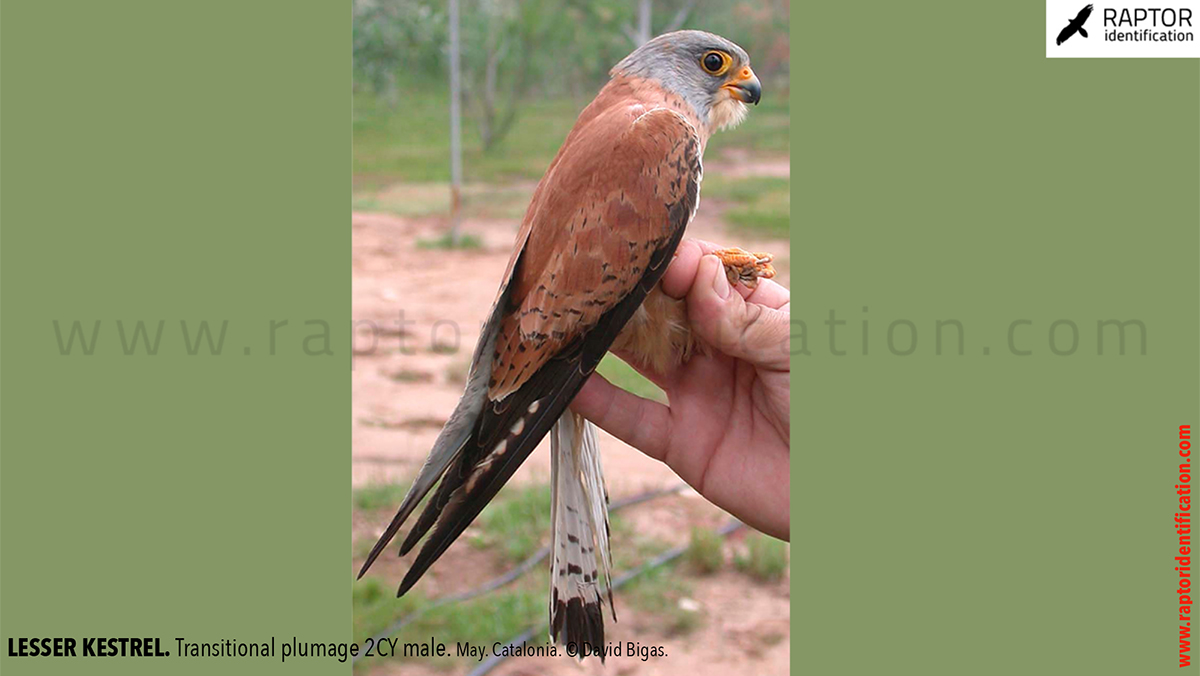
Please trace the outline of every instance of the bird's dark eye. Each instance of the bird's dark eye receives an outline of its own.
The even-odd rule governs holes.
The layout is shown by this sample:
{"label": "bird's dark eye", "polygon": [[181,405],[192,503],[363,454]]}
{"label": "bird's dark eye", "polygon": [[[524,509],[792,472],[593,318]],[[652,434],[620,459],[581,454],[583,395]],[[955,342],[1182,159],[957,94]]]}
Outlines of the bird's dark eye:
{"label": "bird's dark eye", "polygon": [[730,62],[730,58],[727,54],[717,51],[710,51],[705,53],[701,60],[701,64],[704,70],[710,74],[715,75],[719,75],[727,70]]}

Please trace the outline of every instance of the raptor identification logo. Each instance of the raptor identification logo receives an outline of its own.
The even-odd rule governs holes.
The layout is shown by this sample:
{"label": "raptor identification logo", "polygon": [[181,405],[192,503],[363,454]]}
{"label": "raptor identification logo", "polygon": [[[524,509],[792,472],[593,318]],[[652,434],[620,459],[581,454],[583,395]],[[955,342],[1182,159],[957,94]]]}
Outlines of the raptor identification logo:
{"label": "raptor identification logo", "polygon": [[1200,58],[1200,0],[1168,0],[1164,3],[1152,5],[1147,2],[1088,3],[1083,0],[1046,0],[1046,58]]}

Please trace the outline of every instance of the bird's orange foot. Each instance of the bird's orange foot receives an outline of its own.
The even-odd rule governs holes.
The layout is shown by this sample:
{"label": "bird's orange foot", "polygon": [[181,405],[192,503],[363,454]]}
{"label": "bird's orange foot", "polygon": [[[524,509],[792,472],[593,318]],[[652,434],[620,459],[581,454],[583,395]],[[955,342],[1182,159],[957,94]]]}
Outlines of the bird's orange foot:
{"label": "bird's orange foot", "polygon": [[771,279],[776,273],[771,263],[773,255],[766,253],[752,253],[736,247],[718,249],[712,253],[723,262],[730,284],[736,284],[740,281],[746,287],[752,289],[756,288],[759,278]]}

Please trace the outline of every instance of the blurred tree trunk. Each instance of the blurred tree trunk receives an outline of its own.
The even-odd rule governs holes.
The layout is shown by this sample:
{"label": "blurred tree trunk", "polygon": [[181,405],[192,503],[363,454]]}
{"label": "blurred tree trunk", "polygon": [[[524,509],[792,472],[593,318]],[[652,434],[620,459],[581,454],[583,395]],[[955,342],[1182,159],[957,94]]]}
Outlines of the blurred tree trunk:
{"label": "blurred tree trunk", "polygon": [[651,37],[651,25],[652,11],[651,0],[639,0],[639,8],[637,36],[635,43],[639,46],[649,41]]}
{"label": "blurred tree trunk", "polygon": [[[654,34],[652,27],[652,0],[639,0],[638,11],[638,25],[636,31],[627,24],[623,25],[622,29],[626,35],[636,46],[640,46],[650,40]],[[695,6],[695,0],[684,0],[670,21],[663,26],[662,33],[672,32],[680,29],[687,20]]]}
{"label": "blurred tree trunk", "polygon": [[488,30],[485,46],[485,60],[483,76],[482,93],[479,102],[479,118],[478,123],[481,139],[485,150],[489,149],[495,144],[496,95],[497,73],[499,63],[503,56],[503,50],[497,48],[497,30]]}
{"label": "blurred tree trunk", "polygon": [[695,0],[685,0],[680,6],[676,13],[668,23],[663,28],[663,33],[679,30],[687,20],[695,6]]}
{"label": "blurred tree trunk", "polygon": [[507,133],[515,122],[520,101],[529,86],[530,60],[532,55],[537,52],[539,34],[529,21],[519,19],[515,22],[516,40],[519,57],[517,64],[507,63],[505,70],[512,73],[503,102],[499,93],[499,73],[501,65],[511,51],[514,37],[506,31],[505,18],[494,14],[490,19],[484,43],[483,68],[476,74],[473,100],[478,110],[477,123],[484,152],[490,152]]}

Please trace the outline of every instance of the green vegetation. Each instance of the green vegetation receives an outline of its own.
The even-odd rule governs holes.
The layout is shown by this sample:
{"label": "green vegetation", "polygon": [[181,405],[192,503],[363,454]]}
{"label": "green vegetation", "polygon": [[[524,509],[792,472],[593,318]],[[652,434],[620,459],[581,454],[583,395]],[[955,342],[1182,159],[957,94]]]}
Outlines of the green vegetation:
{"label": "green vegetation", "polygon": [[627,598],[632,605],[640,611],[652,613],[662,620],[661,628],[668,635],[676,635],[689,633],[699,627],[702,619],[698,609],[693,609],[683,600],[691,598],[691,587],[684,576],[677,574],[675,566],[668,564],[647,571],[627,584],[622,591],[622,597]]}
{"label": "green vegetation", "polygon": [[[447,111],[448,92],[423,92],[410,94],[395,108],[368,92],[355,93],[353,104],[353,162],[354,186],[359,208],[394,183],[447,183],[449,178],[449,125]],[[480,138],[469,125],[464,125],[464,182],[468,184],[539,180],[587,101],[535,98],[525,103],[510,132],[493,151],[484,152]],[[787,91],[781,91],[777,102],[754,107],[751,121],[713,136],[706,152],[706,159],[718,158],[726,151],[754,151],[779,156],[788,154],[788,119]],[[434,200],[448,210],[449,192],[421,191],[382,197],[400,210],[405,202]],[[705,192],[710,187],[706,177]]]}
{"label": "green vegetation", "polygon": [[470,250],[482,248],[482,241],[478,236],[467,233],[459,233],[456,241],[451,237],[451,233],[448,232],[432,240],[424,239],[418,239],[417,244],[418,248],[427,249],[446,250],[453,249]]}
{"label": "green vegetation", "polygon": [[[449,178],[449,148],[448,91],[436,90],[410,92],[395,108],[368,92],[356,92],[353,103],[353,170],[356,194],[363,190],[376,190],[396,182],[447,182]],[[463,166],[465,183],[501,183],[524,179],[535,181],[541,177],[585,104],[566,99],[545,100],[535,97],[525,102],[510,131],[491,151],[484,153],[481,138],[473,125],[463,125]]]}
{"label": "green vegetation", "polygon": [[755,231],[767,236],[783,239],[787,239],[790,235],[790,192],[779,192],[762,195],[752,204],[745,207],[731,208],[725,215],[726,219],[736,228],[748,231]]}
{"label": "green vegetation", "polygon": [[370,511],[395,508],[406,494],[409,486],[407,483],[380,483],[378,484],[370,484],[354,489],[352,495],[354,509],[358,511]]}
{"label": "green vegetation", "polygon": [[667,402],[666,394],[658,387],[616,356],[611,354],[606,354],[597,369],[600,374],[613,384],[634,394],[660,402]]}
{"label": "green vegetation", "polygon": [[[609,69],[635,47],[630,28],[639,23],[638,5],[627,0],[499,0],[465,6],[460,15],[464,148],[469,169],[472,155],[485,149],[496,159],[531,141],[541,142],[540,129],[556,148],[564,130],[529,124],[539,109],[567,100],[570,121],[608,79]],[[352,3],[354,94],[371,96],[374,106],[403,111],[393,132],[446,139],[446,116],[421,116],[421,99],[429,99],[442,112],[448,108],[447,84],[448,70],[448,21],[446,4],[437,0],[356,1]],[[765,118],[786,120],[788,67],[787,3],[748,4],[741,0],[707,0],[703,3],[657,0],[647,18],[651,35],[680,28],[716,30],[749,52],[767,95],[755,111]],[[718,144],[779,153],[787,151],[787,121],[774,125],[759,125],[738,130]],[[366,167],[390,169],[395,157],[385,154],[363,159]],[[371,107],[355,102],[355,134],[357,138],[361,121],[370,121]],[[518,158],[504,170],[527,171]],[[439,177],[411,178],[407,180],[444,180],[444,172]],[[481,179],[468,173],[467,182]],[[430,149],[422,143],[415,151]]]}
{"label": "green vegetation", "polygon": [[431,353],[441,355],[452,355],[458,352],[459,348],[452,344],[440,342],[437,342],[431,345],[430,350]]}
{"label": "green vegetation", "polygon": [[[547,572],[539,566],[536,571],[512,585],[471,600],[439,606],[421,614],[397,634],[400,643],[426,641],[430,635],[455,636],[457,640],[490,644],[516,634],[534,624],[544,621]],[[522,560],[536,551],[549,532],[549,485],[523,487],[508,487],[484,510],[477,521],[482,535],[471,540],[472,544],[498,550],[508,563]],[[430,606],[434,600],[425,596],[420,585],[398,600],[394,588],[375,577],[366,577],[353,585],[353,628],[355,640],[360,642],[385,630],[398,620]],[[356,511],[374,512],[393,509],[407,492],[407,484],[380,484],[362,486],[352,493]],[[357,558],[365,557],[374,541],[355,541],[354,550]],[[454,660],[432,660],[449,665]]]}
{"label": "green vegetation", "polygon": [[718,200],[728,205],[724,218],[736,228],[766,236],[787,239],[790,234],[790,179],[781,177],[752,177],[729,179],[715,175],[705,178],[701,193],[701,199]]}
{"label": "green vegetation", "polygon": [[777,581],[783,577],[788,565],[788,545],[780,540],[758,533],[753,533],[746,540],[748,551],[747,555],[737,557],[735,561],[738,568],[755,579],[765,582]]}
{"label": "green vegetation", "polygon": [[[355,210],[387,212],[402,216],[444,215],[449,212],[449,135],[445,92],[422,90],[408,94],[395,108],[367,91],[354,94],[353,152],[354,194],[352,205]],[[484,152],[481,139],[472,126],[464,125],[464,167],[463,214],[469,217],[521,218],[536,182],[542,176],[586,101],[533,98],[524,103],[509,132],[492,151]],[[782,178],[747,178],[724,183],[738,184],[723,190],[721,177],[714,174],[705,178],[702,197],[738,201],[729,218],[749,229],[764,228],[767,234],[786,237],[789,205],[788,179]],[[755,107],[750,122],[712,137],[705,159],[720,158],[725,151],[764,153],[778,157],[788,152],[788,108],[786,91],[780,91],[776,101]]]}
{"label": "green vegetation", "polygon": [[720,570],[724,565],[724,557],[723,538],[717,533],[709,529],[697,527],[692,527],[688,546],[684,553],[684,559],[688,564],[690,568],[702,575],[710,575]]}
{"label": "green vegetation", "polygon": [[433,374],[426,372],[401,369],[390,373],[386,374],[388,378],[396,382],[408,384],[433,382]]}
{"label": "green vegetation", "polygon": [[[466,601],[439,606],[419,615],[396,634],[398,650],[404,643],[428,641],[428,636],[453,636],[455,641],[468,641],[485,645],[513,636],[545,618],[545,584],[529,584],[509,587]],[[397,600],[395,590],[374,578],[366,578],[354,584],[352,601],[354,640],[360,643],[367,638],[381,633],[397,621],[431,604],[417,588]],[[456,657],[430,658],[433,662],[448,665],[460,662]]]}
{"label": "green vegetation", "polygon": [[537,551],[549,539],[551,491],[549,484],[530,486],[508,486],[484,509],[477,520],[479,533],[470,540],[476,547],[497,549],[509,563],[519,563]]}
{"label": "green vegetation", "polygon": [[[363,188],[357,192],[352,202],[353,210],[390,213],[395,215],[411,217],[432,216],[444,216],[450,212],[450,187],[448,182],[397,183],[375,188]],[[499,218],[518,219],[523,216],[530,200],[535,183],[523,180],[513,184],[473,183],[464,186],[461,195],[463,218]]]}
{"label": "green vegetation", "polygon": [[[487,643],[502,640],[545,622],[545,596],[549,578],[545,565],[539,565],[515,583],[474,599],[428,608],[437,600],[426,597],[420,585],[398,600],[391,585],[375,577],[366,577],[353,586],[353,631],[356,642],[381,633],[397,621],[420,612],[395,635],[400,644],[423,641],[430,635],[456,636],[456,640]],[[472,546],[497,553],[508,567],[534,554],[547,541],[550,527],[550,486],[544,485],[507,486],[483,512],[467,535]],[[619,602],[628,602],[642,613],[653,614],[667,635],[685,634],[699,627],[704,617],[692,598],[692,587],[674,562],[646,571],[621,589]],[[610,517],[613,541],[621,543],[614,548],[614,574],[631,570],[667,550],[669,544],[642,536],[629,519],[615,513]],[[394,484],[374,484],[354,490],[354,504],[357,511],[390,510],[399,502],[408,486]],[[723,563],[722,539],[712,531],[696,529],[692,533],[692,545],[684,559],[690,566],[699,561],[713,569],[713,551]],[[363,558],[374,541],[356,541],[356,558]],[[438,667],[454,662],[435,658],[428,660]],[[481,584],[502,571],[496,570],[474,583]]]}
{"label": "green vegetation", "polygon": [[446,423],[446,419],[434,417],[417,417],[397,421],[378,418],[359,418],[358,423],[365,427],[373,427],[385,429],[439,429]]}
{"label": "green vegetation", "polygon": [[[618,602],[627,602],[642,612],[651,614],[660,619],[663,631],[669,635],[689,633],[700,626],[702,620],[701,613],[684,599],[691,599],[692,587],[686,580],[688,576],[678,574],[679,558],[671,562],[648,570],[628,582],[619,593]],[[669,543],[642,535],[629,519],[618,513],[610,517],[613,542],[618,543],[613,549],[614,576],[637,568],[672,548]],[[682,560],[687,561],[689,556],[686,552]]]}
{"label": "green vegetation", "polygon": [[352,588],[353,627],[355,640],[359,642],[382,631],[397,619],[413,612],[427,603],[421,590],[415,589],[401,598],[395,597],[395,590],[377,577],[366,577],[353,583]]}
{"label": "green vegetation", "polygon": [[708,199],[741,203],[750,202],[767,193],[790,190],[790,179],[786,177],[760,176],[731,178],[714,173],[705,176],[702,186],[701,195],[702,199]]}

